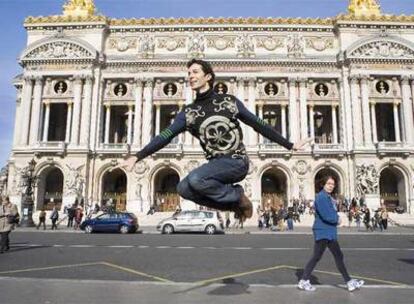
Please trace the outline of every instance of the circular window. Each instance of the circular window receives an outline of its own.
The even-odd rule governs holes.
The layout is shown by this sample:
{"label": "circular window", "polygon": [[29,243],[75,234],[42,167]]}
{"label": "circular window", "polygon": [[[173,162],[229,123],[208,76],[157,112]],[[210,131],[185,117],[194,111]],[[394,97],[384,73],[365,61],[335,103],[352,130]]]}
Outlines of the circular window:
{"label": "circular window", "polygon": [[376,87],[377,92],[384,95],[388,93],[389,91],[389,87],[388,83],[382,80],[377,82]]}
{"label": "circular window", "polygon": [[54,86],[54,89],[55,93],[60,94],[64,94],[67,90],[68,86],[67,86],[66,82],[62,81],[58,81]]}
{"label": "circular window", "polygon": [[226,94],[228,92],[228,88],[227,87],[224,83],[220,82],[221,83],[217,83],[214,89],[216,93],[221,94]]}
{"label": "circular window", "polygon": [[168,96],[174,96],[177,92],[177,86],[173,83],[168,83],[164,86],[163,90],[164,94]]}
{"label": "circular window", "polygon": [[329,91],[328,86],[322,83],[318,83],[320,84],[317,84],[315,88],[315,92],[317,95],[322,97],[323,96],[327,96]]}
{"label": "circular window", "polygon": [[114,94],[117,96],[124,96],[127,92],[127,88],[125,84],[120,83],[118,84],[114,87]]}
{"label": "circular window", "polygon": [[278,91],[278,86],[276,84],[272,83],[267,83],[265,86],[264,90],[266,94],[266,95],[271,96],[277,95]]}

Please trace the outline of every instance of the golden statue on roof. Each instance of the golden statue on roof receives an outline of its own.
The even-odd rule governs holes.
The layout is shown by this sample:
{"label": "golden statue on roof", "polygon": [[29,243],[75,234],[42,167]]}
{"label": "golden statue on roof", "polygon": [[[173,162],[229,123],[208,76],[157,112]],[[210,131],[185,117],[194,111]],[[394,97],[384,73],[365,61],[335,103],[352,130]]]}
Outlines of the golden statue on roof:
{"label": "golden statue on roof", "polygon": [[377,0],[350,0],[349,3],[348,10],[350,14],[356,16],[356,17],[367,16],[379,16],[381,15],[380,6]]}
{"label": "golden statue on roof", "polygon": [[64,16],[77,17],[89,17],[94,15],[95,11],[95,6],[93,0],[67,0],[66,4],[63,5],[63,12]]}

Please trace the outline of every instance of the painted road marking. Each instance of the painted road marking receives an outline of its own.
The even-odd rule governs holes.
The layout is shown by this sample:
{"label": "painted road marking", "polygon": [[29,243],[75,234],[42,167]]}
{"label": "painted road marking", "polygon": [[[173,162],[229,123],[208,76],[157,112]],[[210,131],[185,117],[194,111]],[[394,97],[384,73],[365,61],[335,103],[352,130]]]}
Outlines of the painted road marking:
{"label": "painted road marking", "polygon": [[118,265],[112,263],[106,262],[101,262],[102,265],[104,265],[120,270],[131,273],[146,277],[148,278],[155,279],[155,280],[167,283],[172,283],[173,281],[153,275],[142,272],[129,268]]}

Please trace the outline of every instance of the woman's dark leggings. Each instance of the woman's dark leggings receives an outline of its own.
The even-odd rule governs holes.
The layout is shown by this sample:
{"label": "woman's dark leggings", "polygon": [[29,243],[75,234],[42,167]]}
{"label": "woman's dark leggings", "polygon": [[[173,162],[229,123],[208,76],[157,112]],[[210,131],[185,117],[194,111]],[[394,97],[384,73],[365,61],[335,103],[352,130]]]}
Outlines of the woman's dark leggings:
{"label": "woman's dark leggings", "polygon": [[321,258],[327,246],[334,257],[336,265],[338,269],[344,278],[345,282],[347,282],[351,279],[349,275],[345,266],[343,258],[343,254],[340,248],[339,243],[335,240],[330,240],[322,239],[324,240],[319,240],[315,242],[314,247],[314,252],[312,257],[306,266],[303,275],[302,280],[309,280],[312,272],[317,264]]}

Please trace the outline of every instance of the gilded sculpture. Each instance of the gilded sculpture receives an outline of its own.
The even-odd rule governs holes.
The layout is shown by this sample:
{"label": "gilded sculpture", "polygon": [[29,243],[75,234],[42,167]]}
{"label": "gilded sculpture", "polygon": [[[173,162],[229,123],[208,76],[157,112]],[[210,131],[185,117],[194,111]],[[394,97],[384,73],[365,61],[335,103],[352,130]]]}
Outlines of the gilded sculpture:
{"label": "gilded sculpture", "polygon": [[357,17],[362,16],[379,16],[381,15],[380,6],[377,1],[378,0],[350,0],[350,3],[348,9],[349,13]]}
{"label": "gilded sculpture", "polygon": [[83,17],[85,18],[94,15],[95,11],[95,6],[93,0],[68,0],[66,4],[63,5],[63,12],[64,16],[79,17]]}

